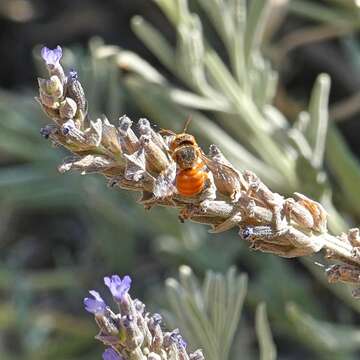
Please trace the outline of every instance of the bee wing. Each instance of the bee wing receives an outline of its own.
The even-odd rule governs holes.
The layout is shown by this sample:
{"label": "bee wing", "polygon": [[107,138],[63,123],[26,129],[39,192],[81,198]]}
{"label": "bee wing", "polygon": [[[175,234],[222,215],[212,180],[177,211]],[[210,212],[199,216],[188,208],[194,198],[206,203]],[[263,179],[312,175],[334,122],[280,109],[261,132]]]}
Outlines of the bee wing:
{"label": "bee wing", "polygon": [[232,198],[236,197],[240,192],[242,190],[248,190],[248,185],[241,173],[236,170],[230,165],[224,163],[218,160],[211,159],[201,152],[201,157],[208,169],[212,172],[214,179],[215,184],[219,192]]}
{"label": "bee wing", "polygon": [[176,133],[173,131],[169,129],[161,129],[158,131],[158,135],[159,134],[162,136],[176,136]]}

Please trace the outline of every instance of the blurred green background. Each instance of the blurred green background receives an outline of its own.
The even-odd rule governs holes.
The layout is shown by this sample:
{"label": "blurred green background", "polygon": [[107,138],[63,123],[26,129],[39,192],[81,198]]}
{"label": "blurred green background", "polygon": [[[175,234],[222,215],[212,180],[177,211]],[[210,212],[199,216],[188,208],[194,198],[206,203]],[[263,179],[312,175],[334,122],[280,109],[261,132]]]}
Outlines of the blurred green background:
{"label": "blurred green background", "polygon": [[[134,194],[109,188],[100,176],[82,176],[77,173],[60,175],[56,168],[69,153],[53,147],[39,135],[39,129],[49,122],[34,101],[37,89],[36,77],[46,73],[39,57],[40,44],[54,47],[59,44],[65,48],[63,66],[78,70],[88,98],[92,117],[105,113],[114,124],[123,113],[135,120],[144,116],[161,127],[179,131],[188,115],[193,114],[191,129],[203,147],[215,141],[237,167],[254,169],[272,189],[286,195],[299,191],[321,200],[331,215],[330,229],[336,234],[359,223],[360,213],[359,168],[360,46],[357,30],[360,26],[360,2],[349,0],[298,1],[274,0],[250,0],[245,14],[236,0],[191,0],[187,10],[185,1],[115,0],[100,1],[94,0],[0,0],[0,212],[0,359],[101,359],[102,346],[92,339],[97,330],[90,316],[83,311],[82,300],[88,289],[103,289],[102,277],[111,273],[130,274],[134,280],[132,294],[144,300],[152,311],[169,308],[164,293],[164,279],[175,276],[181,264],[188,264],[201,279],[208,269],[224,272],[232,265],[249,276],[247,297],[231,353],[231,359],[259,359],[255,326],[255,307],[265,300],[279,359],[357,359],[360,355],[360,301],[352,298],[348,285],[328,285],[322,269],[313,264],[316,259],[288,260],[250,251],[239,239],[235,230],[217,235],[209,234],[204,226],[179,222],[175,212],[157,208],[145,212],[137,203]],[[227,18],[219,16],[213,3],[219,4],[232,13],[240,10],[233,27],[226,28]],[[313,125],[307,133],[302,129],[309,120]],[[318,73],[328,73],[331,79],[328,111],[329,78]],[[189,16],[190,10],[200,17]]]}

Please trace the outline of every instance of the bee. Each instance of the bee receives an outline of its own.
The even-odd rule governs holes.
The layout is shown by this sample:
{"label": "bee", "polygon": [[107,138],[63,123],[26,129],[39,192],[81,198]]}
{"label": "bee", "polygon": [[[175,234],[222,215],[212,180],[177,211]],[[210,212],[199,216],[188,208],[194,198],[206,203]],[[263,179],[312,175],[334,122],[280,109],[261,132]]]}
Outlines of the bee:
{"label": "bee", "polygon": [[193,135],[186,133],[188,125],[191,119],[189,118],[186,122],[182,133],[176,134],[168,130],[163,130],[162,133],[174,136],[169,145],[170,154],[177,165],[177,171],[175,179],[175,185],[178,192],[181,195],[190,197],[199,194],[204,188],[208,175],[204,161],[202,159],[202,152]]}
{"label": "bee", "polygon": [[212,157],[207,157],[197,143],[194,136],[186,132],[188,126],[192,118],[188,118],[186,122],[182,133],[177,134],[169,130],[161,130],[161,135],[170,135],[172,138],[169,144],[169,151],[172,158],[177,163],[177,171],[175,179],[175,185],[178,192],[181,195],[190,197],[199,194],[204,188],[209,177],[209,173],[211,170],[216,187],[220,193],[229,197],[234,200],[240,192],[242,184],[242,178],[238,172],[232,168],[231,163],[226,163],[219,158],[219,151],[210,154]]}

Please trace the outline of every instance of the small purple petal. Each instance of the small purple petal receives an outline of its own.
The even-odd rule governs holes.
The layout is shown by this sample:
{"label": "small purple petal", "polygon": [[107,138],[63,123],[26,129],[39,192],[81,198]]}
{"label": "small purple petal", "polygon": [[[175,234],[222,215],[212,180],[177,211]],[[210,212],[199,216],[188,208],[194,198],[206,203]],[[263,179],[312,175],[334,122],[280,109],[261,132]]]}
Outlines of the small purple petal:
{"label": "small purple petal", "polygon": [[112,295],[116,301],[120,302],[123,298],[128,292],[130,288],[131,284],[131,279],[128,275],[124,276],[123,281],[118,275],[114,275],[110,277],[105,277],[104,280],[105,285],[109,288],[112,294]]}
{"label": "small purple petal", "polygon": [[41,56],[46,63],[47,65],[51,65],[56,66],[59,62],[62,56],[62,49],[59,45],[54,49],[50,49],[46,47],[43,47],[41,50]]}
{"label": "small purple petal", "polygon": [[103,360],[121,360],[123,359],[113,348],[109,348],[105,350],[102,356],[103,358]]}
{"label": "small purple petal", "polygon": [[104,301],[101,297],[99,293],[93,290],[89,291],[89,293],[94,297],[92,298],[87,298],[89,297],[84,298],[84,302],[85,310],[96,315],[103,315],[106,309],[106,305]]}

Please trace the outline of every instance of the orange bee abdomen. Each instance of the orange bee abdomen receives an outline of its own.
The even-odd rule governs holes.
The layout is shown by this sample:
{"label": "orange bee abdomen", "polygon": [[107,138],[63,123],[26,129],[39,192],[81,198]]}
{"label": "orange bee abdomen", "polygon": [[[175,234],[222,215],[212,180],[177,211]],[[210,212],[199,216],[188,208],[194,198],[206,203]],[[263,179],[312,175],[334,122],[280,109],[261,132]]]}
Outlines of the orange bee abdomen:
{"label": "orange bee abdomen", "polygon": [[195,195],[200,192],[203,188],[205,184],[207,177],[207,173],[197,167],[193,167],[195,168],[184,169],[179,172],[176,177],[176,187],[179,193],[184,196],[191,196]]}

